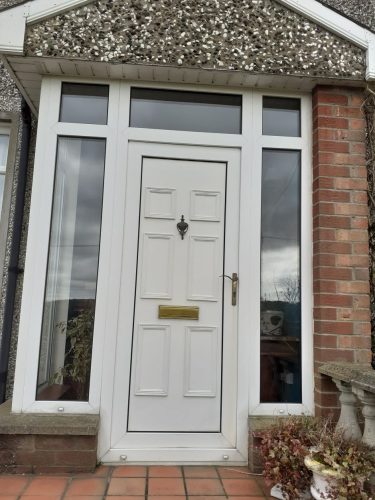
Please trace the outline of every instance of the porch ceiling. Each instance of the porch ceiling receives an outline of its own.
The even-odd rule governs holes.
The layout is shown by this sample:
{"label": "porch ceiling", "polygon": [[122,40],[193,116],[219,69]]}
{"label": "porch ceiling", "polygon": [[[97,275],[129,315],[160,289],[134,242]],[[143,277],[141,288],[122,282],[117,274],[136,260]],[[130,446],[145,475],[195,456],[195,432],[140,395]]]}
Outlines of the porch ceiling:
{"label": "porch ceiling", "polygon": [[175,67],[151,65],[112,64],[107,62],[96,62],[43,57],[9,56],[3,60],[13,76],[20,90],[34,113],[38,114],[42,76],[50,76],[87,79],[140,81],[149,82],[191,84],[227,87],[257,88],[306,92],[310,91],[316,84],[359,86],[366,84],[357,80],[330,79],[262,74],[249,74],[249,72],[200,69],[191,69]]}

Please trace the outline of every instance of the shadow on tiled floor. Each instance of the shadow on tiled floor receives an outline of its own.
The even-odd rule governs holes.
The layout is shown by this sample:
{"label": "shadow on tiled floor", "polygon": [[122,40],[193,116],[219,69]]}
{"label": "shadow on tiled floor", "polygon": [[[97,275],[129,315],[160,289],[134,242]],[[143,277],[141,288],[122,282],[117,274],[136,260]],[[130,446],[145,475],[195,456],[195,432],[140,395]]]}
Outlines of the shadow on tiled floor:
{"label": "shadow on tiled floor", "polygon": [[63,500],[139,500],[143,499],[152,500],[235,500],[262,500],[270,498],[266,494],[270,491],[265,485],[262,477],[251,474],[246,467],[181,466],[128,466],[111,467],[101,466],[92,475],[63,475],[59,476],[37,475],[26,475],[22,476],[0,475],[0,500]]}

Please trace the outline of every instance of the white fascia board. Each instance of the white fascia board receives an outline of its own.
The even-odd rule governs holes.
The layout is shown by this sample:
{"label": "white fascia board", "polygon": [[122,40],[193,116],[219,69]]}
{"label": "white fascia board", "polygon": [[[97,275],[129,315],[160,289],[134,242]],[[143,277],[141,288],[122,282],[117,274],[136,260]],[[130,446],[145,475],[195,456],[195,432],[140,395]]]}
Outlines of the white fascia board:
{"label": "white fascia board", "polygon": [[[277,0],[277,2],[309,19],[333,33],[353,43],[367,51],[367,64],[366,79],[375,80],[375,34],[315,0]],[[19,54],[23,52],[23,47],[26,24],[34,23],[64,11],[78,7],[93,1],[94,0],[34,0],[25,4],[0,12],[0,52],[11,54]]]}

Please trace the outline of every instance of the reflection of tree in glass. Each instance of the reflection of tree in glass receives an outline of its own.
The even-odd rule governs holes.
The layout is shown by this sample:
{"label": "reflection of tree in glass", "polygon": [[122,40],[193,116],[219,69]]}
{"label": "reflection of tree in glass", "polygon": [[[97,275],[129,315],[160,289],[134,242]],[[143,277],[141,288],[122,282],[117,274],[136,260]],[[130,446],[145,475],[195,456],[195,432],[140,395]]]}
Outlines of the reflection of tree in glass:
{"label": "reflection of tree in glass", "polygon": [[287,276],[279,280],[279,284],[281,288],[280,296],[281,300],[289,303],[294,304],[300,302],[300,277],[297,275],[293,276]]}
{"label": "reflection of tree in glass", "polygon": [[88,386],[91,364],[91,356],[92,340],[94,321],[94,312],[91,308],[82,311],[77,315],[66,321],[61,322],[57,326],[61,333],[66,335],[66,343],[64,364],[52,377],[53,382],[62,383],[66,381],[72,384],[77,394],[77,399],[81,400],[85,399],[86,389]]}

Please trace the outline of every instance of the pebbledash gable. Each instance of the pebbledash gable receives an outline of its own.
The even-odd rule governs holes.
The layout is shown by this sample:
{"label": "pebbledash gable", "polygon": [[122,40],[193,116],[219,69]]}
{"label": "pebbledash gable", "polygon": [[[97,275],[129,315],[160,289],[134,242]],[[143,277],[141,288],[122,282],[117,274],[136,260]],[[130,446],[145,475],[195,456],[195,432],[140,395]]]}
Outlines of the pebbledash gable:
{"label": "pebbledash gable", "polygon": [[25,40],[25,52],[27,56],[55,57],[116,63],[161,65],[190,68],[215,69],[280,75],[363,80],[365,75],[366,55],[362,49],[320,27],[313,22],[271,0],[179,0],[161,0],[157,2],[150,0],[98,0],[92,3],[31,25],[27,29]]}

